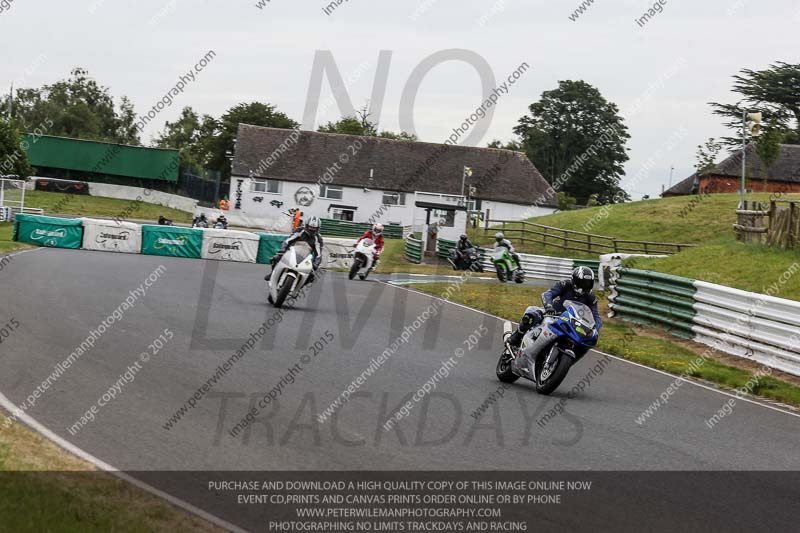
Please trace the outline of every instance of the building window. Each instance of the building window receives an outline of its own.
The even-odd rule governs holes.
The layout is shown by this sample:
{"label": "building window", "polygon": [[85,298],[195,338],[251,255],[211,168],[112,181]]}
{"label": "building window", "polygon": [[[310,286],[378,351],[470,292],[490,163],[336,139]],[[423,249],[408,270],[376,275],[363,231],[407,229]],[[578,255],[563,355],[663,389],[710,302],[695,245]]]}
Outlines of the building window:
{"label": "building window", "polygon": [[406,206],[406,197],[405,193],[389,192],[384,192],[382,201],[383,205]]}
{"label": "building window", "polygon": [[253,178],[251,181],[250,191],[257,193],[266,193],[279,194],[281,188],[280,186],[281,182],[276,180],[267,179],[263,179]]}
{"label": "building window", "polygon": [[333,219],[337,220],[352,221],[354,220],[354,211],[337,208],[332,209]]}
{"label": "building window", "polygon": [[455,211],[452,210],[434,209],[431,212],[431,223],[436,224],[440,227],[455,227]]}
{"label": "building window", "polygon": [[342,200],[343,196],[343,191],[342,187],[333,186],[327,185],[320,185],[320,198],[335,200]]}

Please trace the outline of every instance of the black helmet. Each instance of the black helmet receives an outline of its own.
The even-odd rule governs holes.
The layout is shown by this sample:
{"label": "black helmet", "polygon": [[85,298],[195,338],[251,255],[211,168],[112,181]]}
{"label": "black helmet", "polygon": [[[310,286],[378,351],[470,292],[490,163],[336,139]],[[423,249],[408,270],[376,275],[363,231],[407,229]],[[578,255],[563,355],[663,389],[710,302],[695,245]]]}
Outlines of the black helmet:
{"label": "black helmet", "polygon": [[317,216],[312,216],[304,226],[304,230],[307,234],[311,235],[315,235],[319,233],[320,227],[320,220]]}
{"label": "black helmet", "polygon": [[572,284],[576,293],[580,295],[589,294],[593,288],[595,281],[594,273],[589,267],[581,266],[574,269],[572,273]]}
{"label": "black helmet", "polygon": [[463,241],[469,240],[468,239],[468,235],[466,234],[461,234],[460,236],[460,240]]}

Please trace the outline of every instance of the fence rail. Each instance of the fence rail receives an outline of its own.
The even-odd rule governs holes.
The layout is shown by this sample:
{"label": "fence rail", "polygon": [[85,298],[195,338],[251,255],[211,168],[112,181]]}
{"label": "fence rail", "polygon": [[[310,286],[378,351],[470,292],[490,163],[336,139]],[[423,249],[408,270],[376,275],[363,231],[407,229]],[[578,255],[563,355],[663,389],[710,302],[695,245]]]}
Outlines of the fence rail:
{"label": "fence rail", "polygon": [[[588,266],[597,274],[599,267],[599,261],[585,260],[578,260],[526,254],[519,254],[521,259],[522,267],[528,277],[533,279],[554,280],[561,280],[569,278],[574,268],[578,266]],[[443,239],[437,239],[437,256],[443,259],[449,257],[457,242]],[[491,250],[479,247],[481,263],[485,271],[494,271],[494,265],[491,259]]]}
{"label": "fence rail", "polygon": [[727,353],[756,361],[769,367],[800,376],[800,302],[767,296],[691,279],[654,272],[612,266],[609,299],[612,316],[661,327],[680,337],[689,338]]}
{"label": "fence rail", "polygon": [[493,220],[486,220],[484,228],[484,236],[488,236],[490,232],[500,230],[522,244],[531,243],[573,251],[602,254],[609,253],[659,254],[674,254],[695,246],[691,244],[668,243],[619,239],[612,237],[559,228],[523,221]]}

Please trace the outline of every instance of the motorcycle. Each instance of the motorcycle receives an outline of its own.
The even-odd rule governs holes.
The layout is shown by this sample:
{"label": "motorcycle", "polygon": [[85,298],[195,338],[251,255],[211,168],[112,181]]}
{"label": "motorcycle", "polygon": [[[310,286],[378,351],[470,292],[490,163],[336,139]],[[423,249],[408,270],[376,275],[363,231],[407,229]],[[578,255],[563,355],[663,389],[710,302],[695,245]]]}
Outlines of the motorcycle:
{"label": "motorcycle", "polygon": [[209,226],[207,219],[199,217],[194,220],[193,219],[192,227],[195,228],[208,228]]}
{"label": "motorcycle", "polygon": [[290,247],[283,255],[280,261],[274,265],[268,284],[268,301],[277,308],[280,308],[289,296],[297,297],[300,290],[308,281],[313,271],[313,255],[311,247],[306,243],[301,241]]}
{"label": "motorcycle", "polygon": [[465,249],[463,252],[459,252],[455,247],[451,252],[451,256],[448,260],[452,266],[454,270],[470,270],[476,272],[483,272],[484,270],[483,266],[480,261],[480,254],[479,249],[475,247]]}
{"label": "motorcycle", "polygon": [[512,280],[517,283],[522,284],[525,280],[525,273],[520,264],[513,257],[505,246],[499,246],[495,248],[492,260],[495,268],[498,280],[502,283]]}
{"label": "motorcycle", "polygon": [[371,270],[374,263],[376,245],[372,239],[364,239],[356,244],[353,253],[353,263],[349,272],[349,279],[352,280],[358,275],[359,279],[365,280]]}
{"label": "motorcycle", "polygon": [[505,322],[503,339],[504,348],[496,367],[496,375],[501,382],[512,383],[522,377],[535,383],[537,393],[547,395],[555,391],[565,378],[571,366],[581,359],[589,349],[596,346],[599,336],[594,317],[589,307],[579,302],[564,301],[565,311],[561,314],[548,314],[539,326],[526,333],[516,357],[525,357],[528,363],[533,362],[533,369],[529,364],[520,369],[520,373],[515,372],[512,365],[515,355],[507,341],[514,328],[511,322]]}

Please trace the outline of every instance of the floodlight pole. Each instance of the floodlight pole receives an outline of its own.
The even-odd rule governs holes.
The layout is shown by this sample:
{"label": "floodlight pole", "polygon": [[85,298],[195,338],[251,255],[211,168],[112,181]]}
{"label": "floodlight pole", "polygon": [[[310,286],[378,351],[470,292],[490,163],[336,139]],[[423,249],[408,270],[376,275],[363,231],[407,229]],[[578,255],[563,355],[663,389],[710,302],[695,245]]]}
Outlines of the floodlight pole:
{"label": "floodlight pole", "polygon": [[740,209],[745,209],[746,172],[746,153],[747,131],[747,109],[743,109],[742,134],[742,162],[741,195],[741,202]]}

